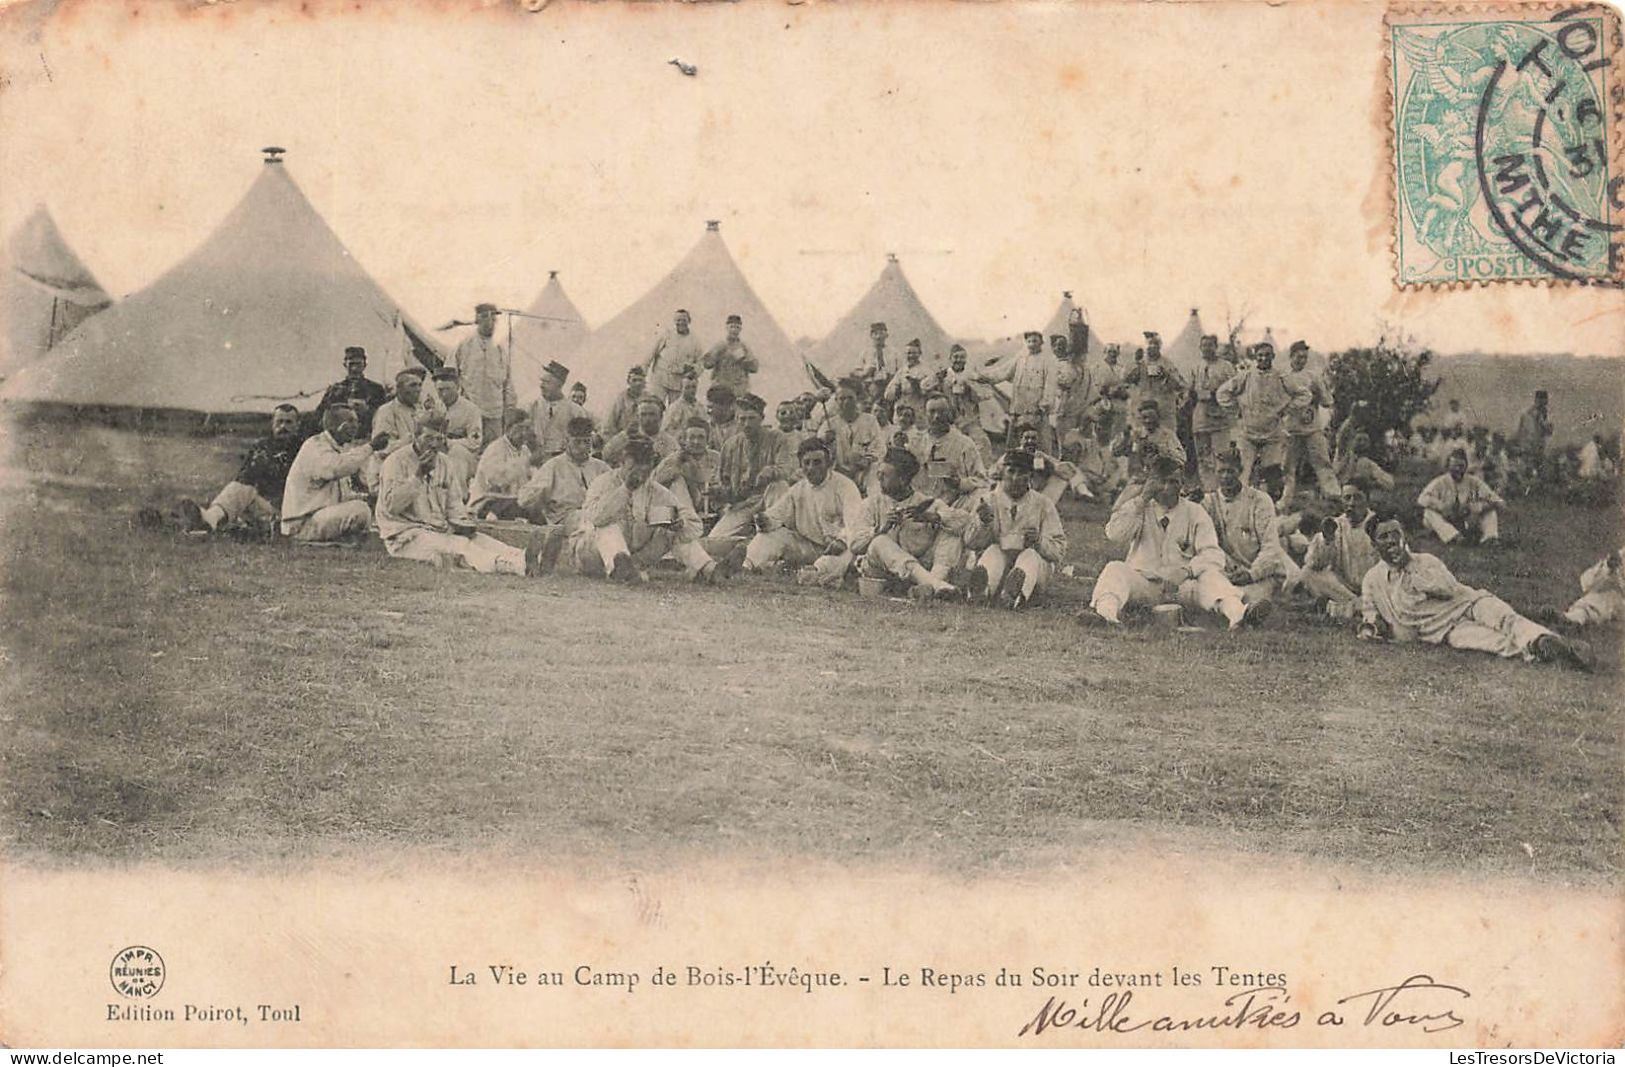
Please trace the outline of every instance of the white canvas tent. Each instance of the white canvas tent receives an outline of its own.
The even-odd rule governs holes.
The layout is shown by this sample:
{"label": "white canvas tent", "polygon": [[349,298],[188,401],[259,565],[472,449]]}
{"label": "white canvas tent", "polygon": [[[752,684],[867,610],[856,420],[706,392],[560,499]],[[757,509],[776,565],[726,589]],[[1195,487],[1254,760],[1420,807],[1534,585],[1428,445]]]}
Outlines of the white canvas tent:
{"label": "white canvas tent", "polygon": [[89,317],[107,308],[113,301],[64,240],[47,209],[40,204],[10,236],[0,254],[0,319],[5,325],[0,337],[0,380],[40,358],[62,338]]}
{"label": "white canvas tent", "polygon": [[952,340],[927,309],[907,279],[896,256],[891,254],[877,281],[809,354],[810,361],[829,376],[836,377],[854,370],[871,350],[870,327],[875,322],[886,322],[888,335],[887,354],[888,364],[902,365],[904,349],[909,340],[917,338],[921,341],[925,362],[933,367],[945,362]]}
{"label": "white canvas tent", "polygon": [[550,271],[548,282],[525,312],[534,318],[516,317],[513,323],[513,353],[512,370],[515,388],[522,404],[527,404],[538,395],[541,370],[548,362],[556,360],[567,364],[589,336],[590,330],[583,316],[565,292],[556,271]]}
{"label": "white canvas tent", "polygon": [[262,172],[243,198],[199,248],[144,289],[81,324],[58,343],[50,358],[22,369],[0,392],[7,400],[220,413],[267,411],[284,399],[309,410],[326,385],[342,377],[341,357],[345,346],[363,345],[370,356],[369,376],[383,378],[383,369],[407,360],[440,358],[439,349],[352,257],[286,172],[279,149],[267,149]]}
{"label": "white canvas tent", "polygon": [[706,348],[724,339],[726,316],[737,313],[743,320],[742,338],[756,356],[761,369],[752,377],[751,389],[770,402],[803,392],[810,387],[798,351],[749,284],[720,235],[720,224],[712,220],[698,242],[672,270],[634,303],[591,333],[569,359],[560,359],[571,371],[571,381],[583,381],[589,388],[589,407],[602,413],[624,388],[627,368],[648,358],[661,331],[669,327],[679,307],[690,312],[692,331]]}
{"label": "white canvas tent", "polygon": [[1165,339],[1163,347],[1164,360],[1181,372],[1188,374],[1200,363],[1200,339],[1206,332],[1200,319],[1198,309],[1192,308],[1181,330],[1170,339]]}

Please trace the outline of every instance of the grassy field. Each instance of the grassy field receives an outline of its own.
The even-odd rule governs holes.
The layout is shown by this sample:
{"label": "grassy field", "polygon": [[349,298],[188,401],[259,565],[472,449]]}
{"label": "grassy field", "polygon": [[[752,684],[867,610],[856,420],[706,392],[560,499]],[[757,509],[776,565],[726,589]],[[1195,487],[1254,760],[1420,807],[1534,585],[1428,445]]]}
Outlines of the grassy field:
{"label": "grassy field", "polygon": [[[1620,631],[1597,634],[1602,663],[1593,677],[1430,648],[1374,646],[1286,614],[1243,634],[1085,631],[1070,620],[1090,583],[1060,581],[1050,609],[1013,616],[975,607],[872,601],[753,578],[725,590],[694,588],[667,574],[641,589],[559,578],[519,581],[389,561],[380,550],[324,550],[186,539],[132,528],[136,507],[208,494],[233,471],[240,443],[38,426],[13,430],[0,519],[4,606],[0,613],[0,841],[10,853],[54,862],[85,858],[258,864],[370,853],[381,848],[509,853],[610,863],[684,857],[800,857],[966,871],[1056,865],[1122,843],[1312,857],[1386,869],[1502,872],[1569,881],[1617,882],[1621,864]],[[1463,580],[1488,585],[1521,609],[1562,608],[1575,594],[1578,571],[1620,540],[1618,513],[1526,504],[1505,524],[1517,546],[1495,553],[1445,552]],[[1092,576],[1106,558],[1100,507],[1066,512],[1078,572]]]}

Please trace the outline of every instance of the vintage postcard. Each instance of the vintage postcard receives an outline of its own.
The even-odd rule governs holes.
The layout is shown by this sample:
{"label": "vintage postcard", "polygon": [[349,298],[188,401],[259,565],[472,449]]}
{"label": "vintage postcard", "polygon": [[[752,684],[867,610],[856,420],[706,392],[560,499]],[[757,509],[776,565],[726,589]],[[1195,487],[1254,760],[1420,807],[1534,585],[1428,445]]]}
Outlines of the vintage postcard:
{"label": "vintage postcard", "polygon": [[693,3],[31,0],[0,7],[0,1041],[12,1048],[350,1046],[1608,1047],[1624,1041],[1621,436],[1625,421],[1621,32],[1618,9],[1597,4],[1287,2]]}

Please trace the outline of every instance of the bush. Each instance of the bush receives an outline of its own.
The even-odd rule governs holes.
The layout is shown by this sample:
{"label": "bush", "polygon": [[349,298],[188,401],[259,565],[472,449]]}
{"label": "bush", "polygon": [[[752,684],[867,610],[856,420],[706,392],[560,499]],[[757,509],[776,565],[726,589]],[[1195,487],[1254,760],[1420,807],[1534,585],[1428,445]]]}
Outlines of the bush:
{"label": "bush", "polygon": [[1327,379],[1334,396],[1334,427],[1341,425],[1351,412],[1355,413],[1355,424],[1369,435],[1373,442],[1380,442],[1387,431],[1394,428],[1406,434],[1413,418],[1427,410],[1434,394],[1440,386],[1440,379],[1429,379],[1425,373],[1433,355],[1426,349],[1411,355],[1381,340],[1375,347],[1351,349],[1328,357]]}

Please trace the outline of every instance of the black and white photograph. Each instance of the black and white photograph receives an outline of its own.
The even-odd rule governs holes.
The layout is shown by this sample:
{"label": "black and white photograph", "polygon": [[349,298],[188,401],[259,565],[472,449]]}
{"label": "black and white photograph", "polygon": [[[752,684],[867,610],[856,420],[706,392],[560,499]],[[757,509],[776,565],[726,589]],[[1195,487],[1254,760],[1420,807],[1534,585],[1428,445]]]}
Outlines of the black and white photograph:
{"label": "black and white photograph", "polygon": [[1625,379],[1625,73],[1617,8],[1528,2],[772,2],[26,0],[0,5],[0,1034],[10,1048],[500,1047],[1618,1048],[1625,1035],[1621,828]]}

